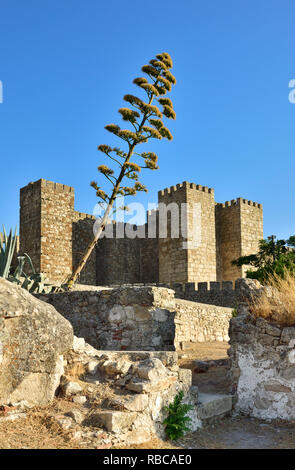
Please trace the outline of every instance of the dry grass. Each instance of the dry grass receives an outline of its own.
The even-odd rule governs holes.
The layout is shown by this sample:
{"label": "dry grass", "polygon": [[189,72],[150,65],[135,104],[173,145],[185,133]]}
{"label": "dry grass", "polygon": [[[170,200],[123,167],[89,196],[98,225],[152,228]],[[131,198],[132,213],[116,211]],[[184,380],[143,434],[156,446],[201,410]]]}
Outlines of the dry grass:
{"label": "dry grass", "polygon": [[77,362],[67,369],[67,375],[68,375],[72,378],[80,379],[79,378],[81,377],[82,379],[85,374],[85,368],[83,364],[79,362]]}
{"label": "dry grass", "polygon": [[295,325],[295,278],[290,273],[286,271],[284,278],[279,278],[278,276],[274,276],[270,279],[269,284],[270,288],[266,288],[262,294],[257,298],[253,299],[251,307],[251,312],[255,318],[260,317],[283,326],[291,326]]}
{"label": "dry grass", "polygon": [[0,425],[0,449],[33,449],[48,449],[77,448],[77,442],[73,440],[70,432],[62,429],[54,420],[52,416],[64,411],[70,407],[70,403],[65,402],[65,400],[59,400],[55,399],[52,405],[45,407],[37,407],[27,412],[25,418],[14,421],[2,422]]}

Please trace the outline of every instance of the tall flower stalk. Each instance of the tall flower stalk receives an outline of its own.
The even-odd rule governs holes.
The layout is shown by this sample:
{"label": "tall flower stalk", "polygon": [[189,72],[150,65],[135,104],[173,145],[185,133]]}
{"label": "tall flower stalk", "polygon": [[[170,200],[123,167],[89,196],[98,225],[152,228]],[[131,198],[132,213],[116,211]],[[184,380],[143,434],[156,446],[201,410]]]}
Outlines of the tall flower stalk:
{"label": "tall flower stalk", "polygon": [[[136,96],[128,94],[124,96],[124,100],[132,107],[123,107],[118,110],[124,121],[129,123],[131,129],[123,129],[115,124],[109,124],[104,128],[124,141],[126,149],[104,145],[99,145],[98,150],[105,154],[116,168],[114,169],[106,165],[98,165],[98,173],[108,180],[111,187],[109,195],[104,191],[96,180],[89,184],[95,189],[100,205],[106,205],[106,209],[93,239],[87,248],[80,262],[72,274],[67,284],[68,289],[72,288],[91,254],[107,223],[115,201],[119,197],[133,196],[142,191],[147,192],[147,188],[139,181],[139,174],[142,169],[157,170],[158,156],[153,152],[135,152],[137,146],[152,139],[160,139],[165,138],[172,140],[172,135],[161,119],[164,117],[175,120],[176,116],[171,99],[165,96],[167,92],[170,92],[176,80],[170,70],[173,65],[171,57],[167,52],[159,54],[141,69],[148,77],[139,77],[134,79],[133,83],[145,91],[147,97],[146,102]],[[132,186],[125,186],[126,179],[135,181]],[[155,99],[157,105],[153,104]]]}

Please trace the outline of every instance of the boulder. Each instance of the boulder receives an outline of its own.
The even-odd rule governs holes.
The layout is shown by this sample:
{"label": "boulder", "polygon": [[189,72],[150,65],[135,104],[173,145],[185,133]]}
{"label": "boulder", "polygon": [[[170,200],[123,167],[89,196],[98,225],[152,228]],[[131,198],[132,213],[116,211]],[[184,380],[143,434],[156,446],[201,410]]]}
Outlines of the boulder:
{"label": "boulder", "polygon": [[56,311],[54,307],[36,298],[20,287],[0,277],[0,405],[25,400],[32,405],[44,405],[49,403],[53,398],[63,372],[63,355],[73,346],[73,330],[71,324]]}

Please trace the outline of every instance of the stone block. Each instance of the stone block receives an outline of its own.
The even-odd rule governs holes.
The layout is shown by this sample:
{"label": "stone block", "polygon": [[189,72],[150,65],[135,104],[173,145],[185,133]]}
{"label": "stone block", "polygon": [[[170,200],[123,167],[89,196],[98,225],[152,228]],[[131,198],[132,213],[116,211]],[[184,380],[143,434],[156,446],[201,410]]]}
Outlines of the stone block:
{"label": "stone block", "polygon": [[232,397],[229,395],[199,393],[199,403],[197,407],[197,411],[199,419],[204,420],[214,417],[223,416],[231,412],[232,408]]}
{"label": "stone block", "polygon": [[137,416],[136,412],[109,411],[108,411],[104,411],[100,412],[96,412],[91,415],[91,421],[93,425],[104,426],[108,432],[120,433],[122,430],[130,428],[132,424],[135,420]]}

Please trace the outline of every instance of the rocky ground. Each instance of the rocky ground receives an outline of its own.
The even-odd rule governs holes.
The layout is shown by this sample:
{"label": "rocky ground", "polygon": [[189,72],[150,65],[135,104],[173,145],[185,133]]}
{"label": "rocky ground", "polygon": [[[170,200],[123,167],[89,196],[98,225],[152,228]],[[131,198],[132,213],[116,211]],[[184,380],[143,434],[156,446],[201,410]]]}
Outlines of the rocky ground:
{"label": "rocky ground", "polygon": [[[122,444],[111,442],[107,432],[90,420],[80,425],[86,414],[91,417],[91,412],[99,406],[99,401],[111,396],[112,391],[107,385],[102,389],[100,384],[101,397],[97,396],[94,384],[85,384],[76,377],[75,382],[78,387],[83,387],[83,393],[76,397],[72,395],[55,398],[51,405],[45,407],[25,408],[1,407],[0,412],[0,449],[15,449],[19,448],[34,449],[57,449],[61,448],[82,449],[138,448],[149,449],[204,449],[283,448],[295,449],[295,422],[276,422],[268,423],[260,420],[243,417],[226,417],[216,423],[208,425],[176,442],[154,439],[143,444],[134,444],[128,447]],[[193,383],[198,386],[200,391],[207,392],[215,391],[228,393],[229,387],[227,376],[228,363],[227,352],[228,345],[224,343],[202,343],[192,350],[182,351],[179,361],[181,367],[192,369],[193,375]],[[76,376],[80,375],[77,370]]]}

